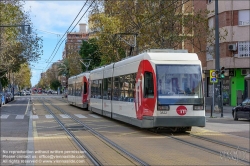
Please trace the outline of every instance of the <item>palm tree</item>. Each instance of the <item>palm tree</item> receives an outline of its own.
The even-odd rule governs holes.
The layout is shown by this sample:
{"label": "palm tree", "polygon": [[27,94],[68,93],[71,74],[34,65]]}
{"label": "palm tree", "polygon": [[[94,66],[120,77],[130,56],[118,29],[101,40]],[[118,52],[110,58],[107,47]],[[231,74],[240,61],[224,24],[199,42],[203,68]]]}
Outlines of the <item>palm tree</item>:
{"label": "palm tree", "polygon": [[66,78],[66,87],[68,84],[67,83],[68,79],[70,76],[69,66],[69,62],[67,58],[66,58],[62,60],[60,64],[59,62],[58,69],[58,75],[61,76],[65,76]]}

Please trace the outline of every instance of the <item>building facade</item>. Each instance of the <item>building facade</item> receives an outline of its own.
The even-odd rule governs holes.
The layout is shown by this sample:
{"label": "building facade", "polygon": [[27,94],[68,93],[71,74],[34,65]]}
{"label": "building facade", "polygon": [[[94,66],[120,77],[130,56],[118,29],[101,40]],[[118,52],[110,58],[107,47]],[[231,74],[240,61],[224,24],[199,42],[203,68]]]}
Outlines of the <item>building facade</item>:
{"label": "building facade", "polygon": [[62,55],[63,59],[67,58],[69,62],[69,68],[71,75],[75,75],[81,73],[82,71],[82,65],[79,59],[81,58],[79,54],[79,53],[82,43],[83,40],[87,41],[88,40],[87,25],[88,24],[82,23],[80,24],[79,25],[79,32],[72,32],[67,34],[67,38],[65,43],[65,47]]}
{"label": "building facade", "polygon": [[[249,36],[250,26],[249,22],[250,18],[250,2],[243,0],[228,0],[226,1],[218,1],[218,8],[219,28],[220,34],[224,34],[224,38],[220,38],[220,67],[225,67],[225,77],[222,81],[222,87],[223,103],[228,105],[235,106],[240,103],[246,97],[247,93],[247,83],[244,78],[250,71],[250,34]],[[211,53],[207,53],[206,58],[206,65],[203,69],[206,74],[205,82],[206,82],[205,86],[206,96],[208,97],[212,97],[212,84],[209,80],[209,70],[215,69],[215,56]],[[215,18],[214,11],[208,15],[208,25],[211,29],[215,27]],[[210,12],[215,10],[215,4],[214,0],[207,0],[207,8]],[[215,50],[215,46],[209,46],[208,50]]]}
{"label": "building facade", "polygon": [[79,25],[79,32],[75,32],[67,33],[67,38],[65,43],[65,47],[63,53],[63,59],[66,58],[70,57],[71,55],[79,52],[81,47],[82,41],[83,40],[87,41],[88,39],[88,34],[86,28],[87,24],[83,23],[82,23],[80,24]]}

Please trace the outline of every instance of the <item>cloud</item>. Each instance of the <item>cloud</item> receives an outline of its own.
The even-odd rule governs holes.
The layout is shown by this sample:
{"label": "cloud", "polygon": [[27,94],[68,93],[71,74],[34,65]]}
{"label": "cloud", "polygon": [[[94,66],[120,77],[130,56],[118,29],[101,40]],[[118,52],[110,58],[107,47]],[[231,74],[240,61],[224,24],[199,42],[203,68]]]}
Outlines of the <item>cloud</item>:
{"label": "cloud", "polygon": [[[24,10],[30,13],[30,17],[35,30],[39,36],[43,36],[43,47],[44,53],[41,57],[46,60],[50,58],[55,47],[60,38],[62,37],[77,15],[78,13],[85,3],[85,1],[26,1],[24,6]],[[40,78],[41,70],[32,70],[32,77],[31,81],[33,85],[37,84]],[[54,62],[58,58],[60,59],[62,55],[63,47],[63,43],[53,60]],[[72,27],[73,27],[80,18],[85,12],[88,7],[88,4],[82,11],[74,23]],[[88,11],[79,23],[87,23],[88,17]],[[39,64],[44,66],[40,68],[46,69],[47,64],[43,62]],[[76,25],[74,31],[78,31],[79,25]],[[56,35],[60,34],[61,36]],[[73,28],[68,29],[70,30]]]}
{"label": "cloud", "polygon": [[[75,18],[85,2],[83,1],[71,1],[73,2],[65,1],[27,1],[25,5],[24,6],[24,10],[26,11],[30,11],[32,21],[36,29],[52,32],[61,34],[65,32]],[[84,13],[86,10],[88,6],[83,9],[81,13],[76,20],[73,25],[73,27],[76,23]],[[85,14],[85,15],[79,23],[87,23],[88,18],[87,20],[88,13]],[[78,29],[78,26],[76,26],[76,29]]]}

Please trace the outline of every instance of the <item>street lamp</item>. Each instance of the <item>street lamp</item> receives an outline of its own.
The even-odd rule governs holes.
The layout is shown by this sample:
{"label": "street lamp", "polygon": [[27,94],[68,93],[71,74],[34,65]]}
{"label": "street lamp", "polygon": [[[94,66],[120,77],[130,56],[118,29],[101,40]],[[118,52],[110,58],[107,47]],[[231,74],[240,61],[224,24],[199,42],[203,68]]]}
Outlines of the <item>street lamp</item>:
{"label": "street lamp", "polygon": [[24,36],[25,34],[25,27],[27,26],[28,27],[27,34],[31,34],[31,29],[30,25],[0,25],[0,27],[21,27],[21,31]]}

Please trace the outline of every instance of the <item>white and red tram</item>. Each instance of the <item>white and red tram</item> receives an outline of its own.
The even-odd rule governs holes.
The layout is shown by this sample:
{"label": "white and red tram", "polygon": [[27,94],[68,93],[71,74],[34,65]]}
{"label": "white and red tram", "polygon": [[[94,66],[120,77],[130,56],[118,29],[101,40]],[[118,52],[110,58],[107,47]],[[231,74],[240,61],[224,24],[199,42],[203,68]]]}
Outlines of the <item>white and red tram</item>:
{"label": "white and red tram", "polygon": [[89,110],[108,117],[119,120],[143,128],[162,128],[169,127],[174,129],[191,130],[191,126],[196,126],[205,127],[205,108],[202,75],[202,65],[196,53],[188,53],[184,50],[149,50],[149,51],[97,69],[90,71],[89,80],[90,80],[89,89]]}
{"label": "white and red tram", "polygon": [[89,95],[88,89],[88,85],[89,73],[85,72],[87,73],[82,73],[76,76],[73,76],[68,79],[68,102],[73,105],[83,108],[88,108],[88,93]]}

